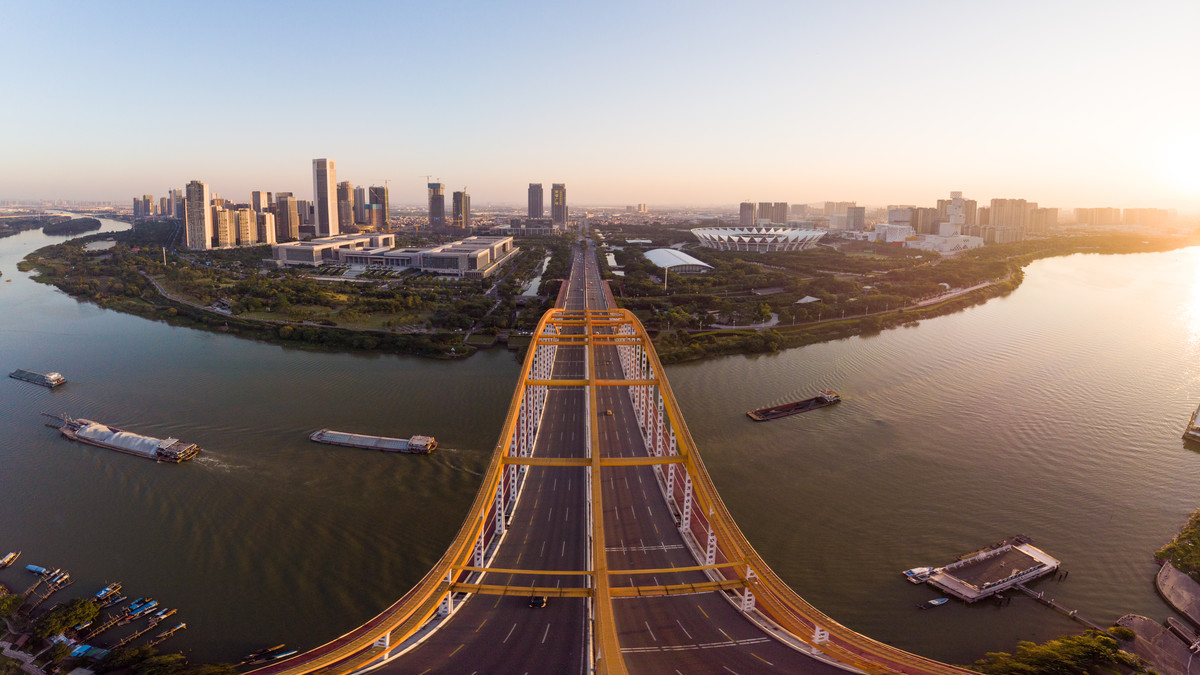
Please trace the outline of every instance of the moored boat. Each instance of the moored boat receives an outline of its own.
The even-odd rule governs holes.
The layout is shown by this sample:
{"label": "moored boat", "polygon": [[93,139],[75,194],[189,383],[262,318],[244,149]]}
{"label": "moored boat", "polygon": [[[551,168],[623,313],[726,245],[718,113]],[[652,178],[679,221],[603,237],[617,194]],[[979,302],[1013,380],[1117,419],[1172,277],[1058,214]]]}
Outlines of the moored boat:
{"label": "moored boat", "polygon": [[927,580],[932,572],[932,568],[928,567],[916,567],[905,571],[902,573],[909,582],[916,584],[920,584]]}
{"label": "moored boat", "polygon": [[948,602],[948,598],[943,597],[930,600],[919,606],[922,608],[927,608],[940,606]]}
{"label": "moored boat", "polygon": [[1200,426],[1197,426],[1197,418],[1200,413],[1200,406],[1193,413],[1183,434],[1184,439],[1200,442]]}
{"label": "moored boat", "polygon": [[756,421],[767,421],[829,406],[840,402],[840,395],[832,391],[822,390],[817,396],[804,400],[766,408],[759,409],[747,412],[748,417]]}
{"label": "moored boat", "polygon": [[21,554],[21,551],[9,552],[4,558],[0,559],[0,569],[6,568],[14,564]]}

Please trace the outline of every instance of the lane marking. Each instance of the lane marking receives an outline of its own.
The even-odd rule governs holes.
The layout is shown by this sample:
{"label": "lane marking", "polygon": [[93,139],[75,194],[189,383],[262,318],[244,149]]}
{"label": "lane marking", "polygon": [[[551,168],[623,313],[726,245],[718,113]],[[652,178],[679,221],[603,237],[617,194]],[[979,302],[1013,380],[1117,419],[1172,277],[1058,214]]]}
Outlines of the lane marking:
{"label": "lane marking", "polygon": [[689,639],[693,639],[692,635],[690,634],[682,624],[678,618],[676,621],[680,628],[684,633],[687,637]]}
{"label": "lane marking", "polygon": [[705,617],[706,618],[710,618],[707,614],[699,604],[696,604],[697,607]]}
{"label": "lane marking", "polygon": [[485,618],[481,623],[475,630],[475,632],[479,632],[480,629],[487,623],[488,619]]}
{"label": "lane marking", "polygon": [[726,639],[730,641],[731,642],[737,642],[727,634],[723,629],[719,628],[718,627],[719,632],[726,637]]}
{"label": "lane marking", "polygon": [[774,666],[774,664],[773,663],[766,660],[756,654],[752,652],[750,652],[751,656],[753,656],[764,663],[770,666]]}
{"label": "lane marking", "polygon": [[722,666],[724,670],[725,670],[734,675],[740,675],[737,673],[738,672],[733,670],[726,666]]}
{"label": "lane marking", "polygon": [[546,641],[551,624],[548,623],[546,627],[545,631],[541,640],[541,642],[543,645]]}
{"label": "lane marking", "polygon": [[514,623],[512,627],[502,642],[503,643],[507,643],[508,640],[511,636],[518,624]]}
{"label": "lane marking", "polygon": [[644,625],[645,625],[652,638],[657,643],[657,639],[653,632],[648,623],[648,621],[644,621]]}
{"label": "lane marking", "polygon": [[465,646],[465,642],[461,644],[456,648],[452,651],[448,658],[452,657],[460,650]]}

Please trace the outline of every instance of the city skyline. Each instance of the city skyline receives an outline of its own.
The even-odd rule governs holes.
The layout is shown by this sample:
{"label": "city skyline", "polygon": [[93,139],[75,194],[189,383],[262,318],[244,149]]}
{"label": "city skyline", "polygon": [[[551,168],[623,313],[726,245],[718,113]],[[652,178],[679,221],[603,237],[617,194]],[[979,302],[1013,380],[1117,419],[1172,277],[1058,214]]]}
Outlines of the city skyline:
{"label": "city skyline", "polygon": [[[290,190],[305,199],[312,157],[337,158],[343,179],[357,185],[390,185],[393,205],[425,202],[426,174],[454,186],[468,185],[475,204],[521,204],[530,182],[546,176],[573,186],[571,202],[580,205],[727,206],[768,197],[793,203],[851,199],[861,204],[932,203],[954,189],[980,199],[1018,198],[1058,207],[1175,208],[1185,213],[1200,211],[1200,130],[1193,118],[1200,94],[1186,85],[1200,52],[1188,33],[1200,20],[1200,6],[1182,1],[1135,8],[1116,3],[965,6],[922,3],[901,7],[883,3],[702,6],[683,14],[670,6],[615,3],[599,7],[362,4],[354,13],[307,3],[241,8],[214,2],[198,15],[181,8],[133,3],[115,7],[44,3],[6,8],[14,36],[2,47],[15,104],[0,112],[3,127],[23,131],[5,140],[0,199],[77,199],[127,203],[131,195],[164,194],[201,175],[214,191],[242,200],[254,190]],[[196,73],[214,89],[239,87],[257,72],[302,91],[335,74],[355,73],[361,95],[336,109],[261,97],[189,97]],[[452,20],[462,24],[447,44],[415,28]],[[411,103],[420,91],[446,92],[418,106]],[[328,40],[329,49],[302,49],[317,34]],[[536,83],[533,96],[521,83],[530,72]],[[474,104],[457,105],[462,90]]]}

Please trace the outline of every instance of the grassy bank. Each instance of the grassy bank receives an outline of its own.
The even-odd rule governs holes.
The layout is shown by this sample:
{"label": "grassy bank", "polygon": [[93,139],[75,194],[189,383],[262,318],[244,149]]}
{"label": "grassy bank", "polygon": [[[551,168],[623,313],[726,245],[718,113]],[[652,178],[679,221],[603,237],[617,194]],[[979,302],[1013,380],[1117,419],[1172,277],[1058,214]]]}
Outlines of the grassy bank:
{"label": "grassy bank", "polygon": [[1191,515],[1186,524],[1171,542],[1155,553],[1156,558],[1170,562],[1174,567],[1187,574],[1193,579],[1200,582],[1200,510]]}

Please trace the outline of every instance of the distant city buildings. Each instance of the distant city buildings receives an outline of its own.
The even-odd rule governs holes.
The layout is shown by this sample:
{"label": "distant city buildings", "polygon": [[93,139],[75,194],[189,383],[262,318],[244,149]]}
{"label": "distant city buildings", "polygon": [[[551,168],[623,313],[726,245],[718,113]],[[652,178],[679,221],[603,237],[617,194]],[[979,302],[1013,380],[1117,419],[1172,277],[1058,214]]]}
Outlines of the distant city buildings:
{"label": "distant city buildings", "polygon": [[337,182],[338,226],[339,232],[350,232],[354,230],[354,211],[355,205],[352,184],[348,181]]}
{"label": "distant city buildings", "polygon": [[369,212],[367,220],[368,225],[381,229],[387,227],[388,223],[389,203],[388,187],[386,186],[371,186],[369,189]]}
{"label": "distant city buildings", "polygon": [[744,227],[753,227],[756,223],[756,216],[757,210],[755,204],[750,202],[742,202],[739,207],[739,226]]}

